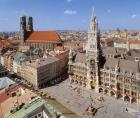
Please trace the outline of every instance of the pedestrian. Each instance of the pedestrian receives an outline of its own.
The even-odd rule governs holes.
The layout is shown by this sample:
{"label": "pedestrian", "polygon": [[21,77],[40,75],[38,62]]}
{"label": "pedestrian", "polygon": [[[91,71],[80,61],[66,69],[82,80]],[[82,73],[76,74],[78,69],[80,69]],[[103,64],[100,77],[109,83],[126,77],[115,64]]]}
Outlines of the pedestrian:
{"label": "pedestrian", "polygon": [[125,112],[128,112],[127,106],[125,110],[127,111]]}

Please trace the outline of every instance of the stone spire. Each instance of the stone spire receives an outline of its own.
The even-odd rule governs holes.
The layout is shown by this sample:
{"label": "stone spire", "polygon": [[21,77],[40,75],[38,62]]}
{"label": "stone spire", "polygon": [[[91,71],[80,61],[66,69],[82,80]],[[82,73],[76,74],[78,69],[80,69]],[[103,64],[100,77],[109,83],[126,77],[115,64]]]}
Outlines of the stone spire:
{"label": "stone spire", "polygon": [[94,21],[92,22],[97,23],[96,13],[94,7],[93,9],[93,13],[92,14],[93,16],[92,17]]}
{"label": "stone spire", "polygon": [[70,47],[69,56],[69,63],[70,65],[73,61],[73,53],[71,48]]}
{"label": "stone spire", "polygon": [[98,30],[98,23],[95,11],[94,7],[93,9],[90,23],[90,30],[93,30],[91,31],[97,32]]}
{"label": "stone spire", "polygon": [[96,19],[96,15],[94,7],[93,7],[91,19],[92,22],[94,18],[95,19]]}
{"label": "stone spire", "polygon": [[94,8],[93,9],[91,17],[90,24],[88,32],[88,40],[86,44],[86,54],[88,58],[87,59],[87,60],[91,60],[89,59],[91,58],[98,62],[99,60],[99,58],[102,52],[101,53],[100,38],[100,31],[98,27],[98,23],[96,15]]}
{"label": "stone spire", "polygon": [[100,31],[98,27],[98,23],[96,15],[94,8],[93,9],[91,17],[90,24],[88,31],[88,37],[87,46],[87,50],[91,50],[89,51],[93,50],[91,51],[96,51],[96,52],[100,50]]}
{"label": "stone spire", "polygon": [[98,28],[98,23],[96,15],[95,10],[93,9],[91,17],[90,24],[88,32],[88,40],[86,44],[86,55],[87,71],[87,78],[88,84],[87,84],[88,86],[86,87],[90,89],[91,87],[91,83],[94,81],[91,79],[93,75],[90,73],[93,73],[93,70],[96,74],[95,73],[96,77],[94,79],[96,80],[93,80],[97,82],[96,83],[94,87],[95,87],[95,91],[97,91],[98,93],[100,81],[100,61],[101,57],[100,59],[101,55],[100,42],[100,32]]}

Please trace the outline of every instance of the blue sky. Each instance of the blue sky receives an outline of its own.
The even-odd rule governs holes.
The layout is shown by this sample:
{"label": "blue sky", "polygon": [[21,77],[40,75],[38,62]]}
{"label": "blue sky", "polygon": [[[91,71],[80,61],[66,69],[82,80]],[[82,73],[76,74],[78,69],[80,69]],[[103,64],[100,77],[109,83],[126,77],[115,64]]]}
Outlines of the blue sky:
{"label": "blue sky", "polygon": [[32,16],[33,16],[34,22],[34,29],[37,30],[61,30],[72,29],[76,30],[81,29],[88,29],[92,8],[94,7],[96,11],[97,17],[99,21],[99,25],[101,29],[115,29],[118,27],[122,29],[124,28],[131,29],[140,29],[140,0],[0,0],[0,31],[19,31],[19,17],[23,15]]}

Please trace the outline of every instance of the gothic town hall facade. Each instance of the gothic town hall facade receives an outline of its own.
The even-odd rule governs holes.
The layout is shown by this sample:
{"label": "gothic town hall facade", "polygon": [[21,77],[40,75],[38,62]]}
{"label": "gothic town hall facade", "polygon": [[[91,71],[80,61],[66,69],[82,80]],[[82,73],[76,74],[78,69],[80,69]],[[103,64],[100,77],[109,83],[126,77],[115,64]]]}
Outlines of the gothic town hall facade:
{"label": "gothic town hall facade", "polygon": [[140,50],[130,50],[128,44],[128,49],[124,49],[109,47],[101,47],[100,42],[100,31],[98,27],[98,22],[95,13],[93,12],[88,33],[88,39],[86,43],[85,50],[85,51],[80,52],[73,49],[70,49],[69,56],[69,75],[70,83],[79,86],[85,87],[99,93],[105,94],[116,98],[117,99],[121,99],[125,101],[127,101],[131,103],[139,104],[139,98],[140,78],[140,69],[139,65],[140,55]]}

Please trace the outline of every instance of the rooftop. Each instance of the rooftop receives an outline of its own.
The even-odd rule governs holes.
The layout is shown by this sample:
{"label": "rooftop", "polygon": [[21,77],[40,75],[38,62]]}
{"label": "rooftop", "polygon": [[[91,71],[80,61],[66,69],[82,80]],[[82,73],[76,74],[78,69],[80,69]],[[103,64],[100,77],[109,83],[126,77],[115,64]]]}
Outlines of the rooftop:
{"label": "rooftop", "polygon": [[139,45],[140,44],[140,40],[129,40],[129,44],[135,44]]}
{"label": "rooftop", "polygon": [[[32,97],[38,96],[30,90],[25,88],[21,85],[17,85],[17,86],[11,88],[5,92],[1,94],[0,95],[0,100],[2,101],[0,101],[3,114],[10,113],[10,111],[13,107],[18,105],[19,103],[19,105],[23,103],[25,103],[25,104],[32,99]],[[0,118],[2,115],[0,111],[0,113]],[[16,118],[15,116],[14,118]]]}
{"label": "rooftop", "polygon": [[5,47],[10,45],[15,46],[19,45],[20,40],[16,39],[11,40],[7,39],[0,39],[0,48]]}
{"label": "rooftop", "polygon": [[14,61],[21,62],[19,61],[23,62],[28,60],[28,56],[24,53],[20,52],[16,52],[13,58],[14,58]]}
{"label": "rooftop", "polygon": [[9,113],[4,116],[4,118],[22,118],[33,111],[34,110],[39,107],[43,105],[45,102],[43,99],[38,99],[30,103],[24,105],[20,110],[15,112],[16,113]]}
{"label": "rooftop", "polygon": [[[41,111],[45,110],[44,111],[48,110],[47,111],[46,113],[48,113],[46,114],[53,118],[57,116],[54,115],[56,115],[55,113],[61,114],[60,118],[81,118],[81,117],[77,115],[73,112],[69,110],[65,107],[56,101],[57,100],[51,99],[46,99],[46,101],[43,99],[39,97],[36,97],[36,99],[32,100],[32,103],[31,101],[24,105],[23,106],[21,109],[16,111],[17,112],[11,113],[6,113],[4,117],[5,118],[22,118],[26,116],[29,117],[27,116],[31,116],[35,114],[33,112],[33,114],[31,113],[37,109],[40,111],[39,109],[41,108]],[[36,112],[38,112],[37,110]]]}
{"label": "rooftop", "polygon": [[76,56],[76,57],[75,61],[78,62],[86,62],[86,53],[82,53],[78,52]]}
{"label": "rooftop", "polygon": [[42,66],[46,66],[45,65],[53,63],[59,60],[58,58],[54,57],[47,57],[49,58],[44,58],[38,59],[35,61],[30,63],[29,61],[27,64],[27,65],[34,68],[38,68]]}
{"label": "rooftop", "polygon": [[105,66],[110,68],[114,68],[115,69],[118,64],[119,69],[120,67],[120,72],[123,72],[121,73],[125,72],[130,73],[130,72],[134,74],[138,73],[137,72],[138,66],[138,62],[129,60],[122,59],[112,58],[108,58],[106,61]]}
{"label": "rooftop", "polygon": [[9,86],[13,85],[14,84],[16,83],[9,78],[7,77],[3,77],[1,78],[0,79],[0,94],[1,92],[2,91],[9,88]]}
{"label": "rooftop", "polygon": [[35,31],[31,33],[27,39],[27,42],[32,42],[30,43],[35,42],[39,42],[37,43],[42,42],[50,42],[54,43],[52,42],[56,43],[61,42],[61,40],[58,33],[54,31]]}

